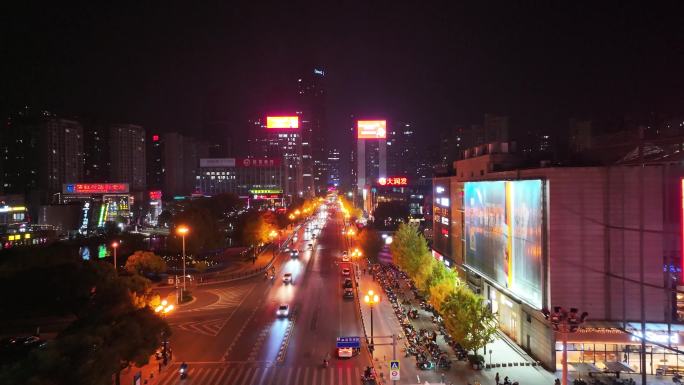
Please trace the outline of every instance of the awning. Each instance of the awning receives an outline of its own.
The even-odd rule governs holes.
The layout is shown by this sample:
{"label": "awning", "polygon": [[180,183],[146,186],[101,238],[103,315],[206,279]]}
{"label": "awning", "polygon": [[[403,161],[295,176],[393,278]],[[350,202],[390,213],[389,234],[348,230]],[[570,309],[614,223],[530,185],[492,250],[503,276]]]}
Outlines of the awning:
{"label": "awning", "polygon": [[582,373],[598,373],[603,372],[593,364],[589,363],[579,362],[569,362],[568,364],[575,368],[576,371]]}
{"label": "awning", "polygon": [[622,362],[619,362],[613,361],[611,362],[600,362],[606,367],[606,371],[611,372],[633,372],[633,369],[632,369],[627,365]]}

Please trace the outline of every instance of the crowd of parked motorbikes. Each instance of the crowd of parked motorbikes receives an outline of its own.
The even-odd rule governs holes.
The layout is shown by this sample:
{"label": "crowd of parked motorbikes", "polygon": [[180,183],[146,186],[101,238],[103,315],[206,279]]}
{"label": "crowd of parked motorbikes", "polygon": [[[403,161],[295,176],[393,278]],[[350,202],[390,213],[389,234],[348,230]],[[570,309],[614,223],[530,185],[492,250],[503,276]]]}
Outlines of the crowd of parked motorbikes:
{"label": "crowd of parked motorbikes", "polygon": [[[379,282],[387,296],[402,327],[406,340],[404,350],[406,357],[412,356],[416,357],[416,366],[422,370],[440,369],[445,370],[450,369],[452,363],[447,353],[440,348],[437,342],[437,338],[440,333],[448,345],[454,349],[455,355],[459,360],[467,360],[467,352],[455,341],[451,338],[446,330],[442,319],[432,306],[421,296],[411,279],[402,271],[391,265],[374,265],[372,271],[375,280]],[[416,305],[431,314],[431,320],[437,330],[417,329],[411,324],[411,319],[418,319],[420,314]]]}

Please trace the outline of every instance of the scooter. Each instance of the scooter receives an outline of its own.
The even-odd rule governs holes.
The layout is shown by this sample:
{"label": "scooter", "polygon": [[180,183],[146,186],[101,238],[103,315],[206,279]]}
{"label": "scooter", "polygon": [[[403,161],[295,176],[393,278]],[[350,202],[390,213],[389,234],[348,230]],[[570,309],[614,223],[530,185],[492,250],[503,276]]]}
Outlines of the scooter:
{"label": "scooter", "polygon": [[181,380],[186,378],[187,376],[187,366],[181,366],[179,370],[179,375]]}
{"label": "scooter", "polygon": [[329,365],[329,363],[327,359],[324,359],[323,362],[323,368],[327,368]]}

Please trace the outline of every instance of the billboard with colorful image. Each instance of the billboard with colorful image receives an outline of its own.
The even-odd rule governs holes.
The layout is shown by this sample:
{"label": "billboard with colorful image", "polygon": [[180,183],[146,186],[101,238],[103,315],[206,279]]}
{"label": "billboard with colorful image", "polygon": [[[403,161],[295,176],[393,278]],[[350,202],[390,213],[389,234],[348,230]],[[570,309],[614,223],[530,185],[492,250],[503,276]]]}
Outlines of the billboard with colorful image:
{"label": "billboard with colorful image", "polygon": [[382,139],[386,138],[386,120],[359,120],[357,123],[357,139]]}
{"label": "billboard with colorful image", "polygon": [[299,128],[299,116],[268,116],[267,119],[266,128],[271,129],[295,129]]}
{"label": "billboard with colorful image", "polygon": [[465,264],[533,306],[541,309],[542,303],[543,281],[542,245],[543,217],[543,180],[522,180],[516,181],[467,182],[464,187],[465,231],[466,244]]}

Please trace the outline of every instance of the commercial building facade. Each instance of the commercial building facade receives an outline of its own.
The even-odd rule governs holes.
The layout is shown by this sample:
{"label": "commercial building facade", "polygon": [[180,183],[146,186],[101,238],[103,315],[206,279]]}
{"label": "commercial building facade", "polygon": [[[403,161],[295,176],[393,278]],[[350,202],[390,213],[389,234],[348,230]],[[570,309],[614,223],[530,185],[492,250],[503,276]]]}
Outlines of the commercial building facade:
{"label": "commercial building facade", "polygon": [[[584,167],[514,168],[515,157],[482,149],[474,156],[455,162],[455,177],[434,179],[434,247],[457,266],[471,288],[485,297],[498,319],[501,330],[548,368],[557,369],[560,365],[560,344],[541,310],[560,306],[589,312],[589,321],[576,333],[570,334],[570,362],[589,362],[600,366],[607,362],[621,361],[635,371],[653,374],[659,367],[677,365],[682,316],[683,302],[678,290],[681,280],[682,168],[665,164]],[[645,353],[641,347],[642,321],[646,336]],[[647,355],[647,367],[642,367],[640,360],[642,353]],[[449,196],[448,216],[444,205],[444,196]],[[442,223],[443,217],[448,217],[449,225]]]}
{"label": "commercial building facade", "polygon": [[285,183],[284,165],[282,159],[264,158],[206,158],[200,160],[200,171],[196,181],[196,192],[203,195],[211,196],[226,193],[232,193],[249,202],[256,200],[267,200],[278,206],[283,206],[285,201],[284,187]]}

